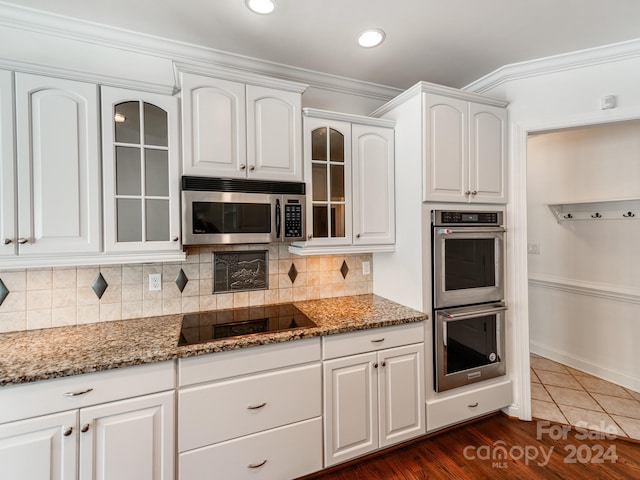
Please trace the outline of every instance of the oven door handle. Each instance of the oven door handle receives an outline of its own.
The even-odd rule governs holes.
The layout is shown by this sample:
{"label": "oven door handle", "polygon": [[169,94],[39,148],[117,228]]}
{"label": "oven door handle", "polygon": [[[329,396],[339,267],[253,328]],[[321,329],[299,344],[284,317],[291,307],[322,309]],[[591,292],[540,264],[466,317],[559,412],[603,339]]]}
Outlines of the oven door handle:
{"label": "oven door handle", "polygon": [[436,230],[438,234],[443,235],[455,234],[462,233],[466,234],[489,233],[503,233],[507,230],[503,227],[460,227],[456,228],[444,227],[438,227]]}
{"label": "oven door handle", "polygon": [[467,311],[463,313],[452,313],[445,311],[439,311],[438,315],[442,316],[449,320],[458,320],[472,318],[499,312],[507,310],[509,308],[505,305],[500,305],[491,308],[475,310],[471,311]]}

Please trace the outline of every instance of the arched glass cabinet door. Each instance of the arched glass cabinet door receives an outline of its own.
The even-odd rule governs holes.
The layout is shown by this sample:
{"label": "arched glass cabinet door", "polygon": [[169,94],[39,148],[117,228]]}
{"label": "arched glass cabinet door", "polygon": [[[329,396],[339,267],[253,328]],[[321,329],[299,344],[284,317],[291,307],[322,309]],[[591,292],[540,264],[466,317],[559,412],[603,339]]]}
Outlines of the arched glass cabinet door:
{"label": "arched glass cabinet door", "polygon": [[313,234],[313,239],[330,238],[346,238],[346,180],[345,135],[338,130],[327,126],[322,126],[311,131],[311,166]]}
{"label": "arched glass cabinet door", "polygon": [[[103,112],[109,112],[110,129],[103,126],[103,145],[105,181],[105,212],[107,227],[107,250],[170,250],[179,247],[178,177],[177,164],[177,122],[177,104],[175,98],[152,94],[136,94],[141,99],[131,100],[131,91],[108,88],[103,88]],[[124,96],[124,92],[128,93],[124,102],[116,100]]]}

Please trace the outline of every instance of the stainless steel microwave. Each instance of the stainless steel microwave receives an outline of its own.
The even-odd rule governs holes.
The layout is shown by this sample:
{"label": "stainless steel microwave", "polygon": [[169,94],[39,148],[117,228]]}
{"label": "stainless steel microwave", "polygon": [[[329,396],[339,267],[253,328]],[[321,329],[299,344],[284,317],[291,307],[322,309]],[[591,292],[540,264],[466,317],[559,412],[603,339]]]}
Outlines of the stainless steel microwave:
{"label": "stainless steel microwave", "polygon": [[182,236],[184,245],[268,243],[301,241],[305,238],[306,187],[304,183],[296,182],[282,182],[206,177],[183,176],[182,181]]}

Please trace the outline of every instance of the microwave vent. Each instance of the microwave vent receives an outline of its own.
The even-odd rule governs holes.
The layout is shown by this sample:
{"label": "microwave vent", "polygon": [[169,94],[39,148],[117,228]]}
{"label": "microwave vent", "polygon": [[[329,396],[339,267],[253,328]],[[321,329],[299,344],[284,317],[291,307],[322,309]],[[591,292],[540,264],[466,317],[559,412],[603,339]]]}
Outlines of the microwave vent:
{"label": "microwave vent", "polygon": [[293,195],[305,195],[306,191],[306,185],[302,182],[287,182],[238,179],[211,177],[182,176],[182,190],[193,191],[243,192],[248,193],[276,194]]}

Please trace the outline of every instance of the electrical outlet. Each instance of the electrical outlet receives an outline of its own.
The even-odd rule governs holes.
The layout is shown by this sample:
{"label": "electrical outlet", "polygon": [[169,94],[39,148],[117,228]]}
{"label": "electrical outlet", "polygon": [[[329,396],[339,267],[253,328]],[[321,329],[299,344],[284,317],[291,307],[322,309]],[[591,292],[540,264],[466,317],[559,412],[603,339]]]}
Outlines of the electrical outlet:
{"label": "electrical outlet", "polygon": [[368,275],[371,273],[370,270],[370,262],[366,261],[365,261],[363,262],[362,263],[362,271],[363,275]]}
{"label": "electrical outlet", "polygon": [[540,253],[540,245],[535,243],[529,243],[527,246],[527,250],[528,254],[532,254],[539,255]]}
{"label": "electrical outlet", "polygon": [[149,291],[160,291],[162,288],[161,282],[162,282],[161,274],[157,273],[159,274],[149,274]]}

